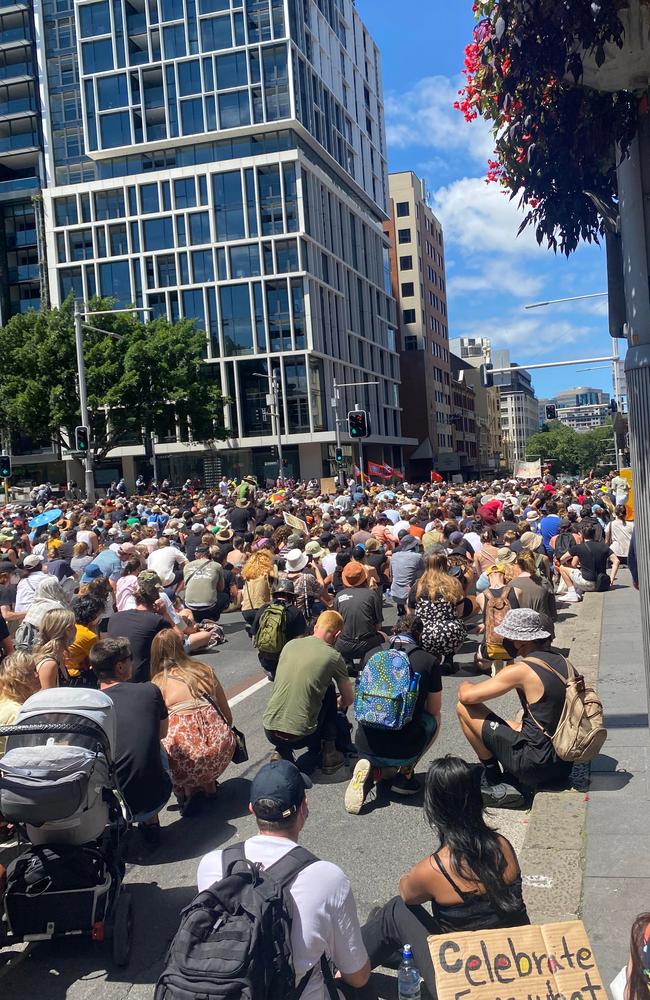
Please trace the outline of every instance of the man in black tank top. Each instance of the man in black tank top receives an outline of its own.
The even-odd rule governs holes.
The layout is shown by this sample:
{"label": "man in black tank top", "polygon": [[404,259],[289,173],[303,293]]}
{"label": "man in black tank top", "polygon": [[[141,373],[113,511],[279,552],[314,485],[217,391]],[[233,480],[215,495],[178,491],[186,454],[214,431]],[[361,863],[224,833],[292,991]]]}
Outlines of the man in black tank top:
{"label": "man in black tank top", "polygon": [[[565,657],[547,647],[552,634],[552,625],[546,617],[531,609],[513,609],[508,612],[496,631],[504,640],[504,645],[517,659],[494,677],[479,683],[465,682],[459,687],[457,712],[462,730],[484,767],[482,787],[485,806],[515,808],[524,804],[526,794],[542,786],[558,786],[566,783],[572,766],[557,757],[551,740],[560,718],[565,700],[565,686],[562,680],[568,675]],[[523,709],[522,721],[504,721],[484,704],[511,691],[516,691]]]}

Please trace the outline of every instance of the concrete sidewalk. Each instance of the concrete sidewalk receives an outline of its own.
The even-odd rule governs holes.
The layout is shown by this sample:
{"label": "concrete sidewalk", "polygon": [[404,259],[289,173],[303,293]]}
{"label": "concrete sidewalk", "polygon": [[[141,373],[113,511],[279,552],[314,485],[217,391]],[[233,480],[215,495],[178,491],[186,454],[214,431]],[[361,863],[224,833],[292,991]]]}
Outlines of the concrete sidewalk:
{"label": "concrete sidewalk", "polygon": [[598,691],[604,706],[609,736],[602,755],[594,762],[587,809],[586,863],[582,915],[605,984],[609,984],[627,960],[631,925],[638,913],[650,910],[650,854],[648,850],[650,825],[650,790],[648,768],[649,731],[638,594],[631,586],[628,571],[622,571],[619,578],[622,585],[604,596]]}

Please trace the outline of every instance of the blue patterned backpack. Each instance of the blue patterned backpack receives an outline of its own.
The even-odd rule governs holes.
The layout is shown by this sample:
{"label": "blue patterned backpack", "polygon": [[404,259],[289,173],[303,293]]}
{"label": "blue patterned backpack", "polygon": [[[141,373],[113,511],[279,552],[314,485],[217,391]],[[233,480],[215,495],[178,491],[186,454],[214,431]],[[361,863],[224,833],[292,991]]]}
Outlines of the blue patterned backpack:
{"label": "blue patterned backpack", "polygon": [[373,653],[361,672],[356,685],[354,708],[355,719],[360,724],[373,728],[400,731],[412,720],[419,692],[420,675],[412,670],[407,652],[394,648]]}

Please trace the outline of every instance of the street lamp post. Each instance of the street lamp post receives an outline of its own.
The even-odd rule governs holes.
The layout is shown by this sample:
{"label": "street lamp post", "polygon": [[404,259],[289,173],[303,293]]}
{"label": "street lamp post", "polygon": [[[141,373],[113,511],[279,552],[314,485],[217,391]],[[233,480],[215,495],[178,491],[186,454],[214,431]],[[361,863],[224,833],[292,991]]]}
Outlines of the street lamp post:
{"label": "street lamp post", "polygon": [[80,302],[75,299],[74,308],[74,324],[80,410],[82,425],[88,428],[89,442],[89,447],[84,459],[85,474],[84,472],[86,498],[90,501],[95,501],[94,467],[92,449],[90,441],[90,417],[88,407],[86,373],[83,348],[83,333],[84,327],[117,340],[122,339],[119,335],[93,326],[85,321],[86,317],[93,316],[112,315],[116,313],[148,313],[152,311],[150,308],[132,307],[121,309],[84,311]]}
{"label": "street lamp post", "polygon": [[271,416],[272,426],[272,433],[275,437],[278,454],[279,475],[278,476],[281,486],[285,484],[283,453],[282,450],[282,428],[280,410],[280,391],[279,380],[277,371],[272,371],[269,373],[252,373],[254,377],[268,380],[270,390],[266,395],[266,401]]}

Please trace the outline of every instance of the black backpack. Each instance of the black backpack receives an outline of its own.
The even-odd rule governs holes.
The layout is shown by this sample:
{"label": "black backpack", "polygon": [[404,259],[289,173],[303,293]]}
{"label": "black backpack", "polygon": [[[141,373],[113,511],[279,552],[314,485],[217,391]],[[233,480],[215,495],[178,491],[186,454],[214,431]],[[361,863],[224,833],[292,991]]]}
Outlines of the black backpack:
{"label": "black backpack", "polygon": [[576,540],[572,531],[561,531],[556,540],[554,552],[555,556],[558,561],[570,550],[571,546],[576,545]]}
{"label": "black backpack", "polygon": [[[168,952],[165,968],[156,985],[154,1000],[299,1000],[311,976],[312,968],[296,987],[290,940],[293,904],[287,888],[300,872],[319,859],[301,847],[295,847],[266,871],[246,859],[243,843],[225,849],[222,854],[223,878],[196,896],[192,903],[182,911],[180,925]],[[331,997],[337,997],[329,964],[323,954],[320,967]]]}

